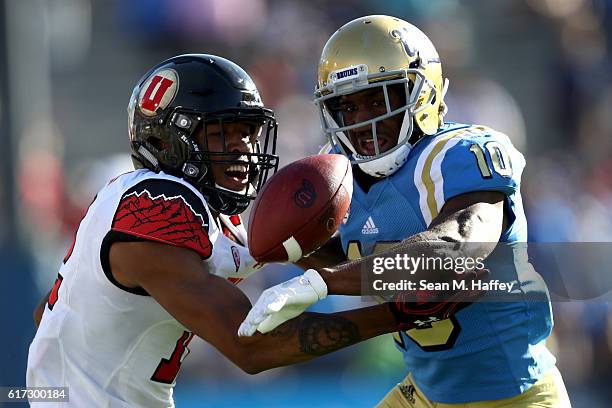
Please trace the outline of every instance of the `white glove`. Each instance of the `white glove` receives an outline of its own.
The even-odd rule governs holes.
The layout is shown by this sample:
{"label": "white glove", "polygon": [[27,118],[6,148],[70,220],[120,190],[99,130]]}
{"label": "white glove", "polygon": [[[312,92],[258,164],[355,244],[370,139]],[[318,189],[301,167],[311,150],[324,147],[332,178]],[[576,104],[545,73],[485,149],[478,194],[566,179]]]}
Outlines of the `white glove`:
{"label": "white glove", "polygon": [[280,284],[267,289],[262,293],[240,326],[238,332],[238,336],[252,336],[256,331],[267,333],[283,323],[299,315],[312,304],[327,297],[327,285],[316,270],[310,268],[304,274]]}

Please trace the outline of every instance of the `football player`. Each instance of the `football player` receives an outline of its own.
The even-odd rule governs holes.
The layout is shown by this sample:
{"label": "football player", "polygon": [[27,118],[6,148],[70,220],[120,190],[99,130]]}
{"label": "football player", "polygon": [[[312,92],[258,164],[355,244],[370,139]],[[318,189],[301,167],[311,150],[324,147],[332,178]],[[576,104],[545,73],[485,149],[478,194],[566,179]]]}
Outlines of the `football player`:
{"label": "football player", "polygon": [[[73,244],[64,260],[52,289],[35,312],[38,330],[28,352],[27,386],[69,387],[69,407],[173,407],[172,391],[178,372],[194,334],[206,340],[246,372],[253,373],[273,367],[303,361],[395,329],[399,326],[385,305],[329,315],[305,314],[279,327],[269,335],[241,339],[235,333],[251,306],[246,296],[232,284],[253,273],[255,264],[246,247],[246,234],[239,214],[247,207],[270,172],[278,167],[275,152],[277,125],[272,111],[264,107],[253,81],[237,64],[213,55],[192,54],[174,57],[154,67],[137,83],[128,106],[129,134],[135,170],[110,181],[97,195],[80,224]],[[313,290],[325,290],[325,285],[317,273],[302,284]]]}
{"label": "football player", "polygon": [[[378,15],[355,19],[337,30],[326,43],[320,59],[315,97],[324,131],[329,140],[329,151],[346,155],[353,162],[354,190],[348,219],[340,227],[338,237],[301,262],[310,277],[318,273],[326,283],[328,294],[360,295],[362,269],[372,265],[373,253],[390,258],[405,254],[435,259],[441,255],[439,243],[462,244],[464,257],[485,258],[491,276],[511,276],[514,282],[512,302],[493,301],[493,294],[488,290],[480,301],[469,305],[451,291],[436,294],[435,302],[402,302],[403,296],[388,304],[405,329],[395,335],[395,342],[407,365],[407,377],[380,402],[379,407],[504,407],[566,407],[570,405],[562,378],[545,343],[552,330],[552,315],[546,285],[529,265],[521,242],[527,242],[527,228],[519,187],[525,161],[506,135],[485,126],[444,122],[447,81],[443,79],[439,55],[430,40],[418,28],[398,18]],[[257,330],[264,333],[319,299],[312,290],[310,298],[299,291],[299,278],[265,290],[240,328],[240,335],[249,335]],[[428,276],[449,284],[459,274],[438,269],[416,270],[414,276]],[[507,258],[492,256],[504,248],[515,248]],[[333,266],[347,258],[349,262]]]}

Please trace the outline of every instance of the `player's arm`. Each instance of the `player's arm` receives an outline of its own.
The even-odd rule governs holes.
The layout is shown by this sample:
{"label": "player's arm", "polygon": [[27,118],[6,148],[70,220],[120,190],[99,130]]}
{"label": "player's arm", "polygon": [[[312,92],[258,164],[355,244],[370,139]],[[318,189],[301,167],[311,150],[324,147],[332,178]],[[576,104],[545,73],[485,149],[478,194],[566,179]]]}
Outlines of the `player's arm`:
{"label": "player's arm", "polygon": [[37,328],[40,324],[44,311],[44,309],[47,303],[51,292],[49,291],[42,299],[39,305],[35,308],[33,314],[33,318],[36,326]]}
{"label": "player's arm", "polygon": [[[508,197],[518,192],[521,173],[525,163],[522,156],[511,144],[507,136],[483,127],[474,127],[460,138],[447,137],[440,140],[427,159],[438,163],[435,168],[423,168],[421,189],[419,193],[428,195],[426,205],[421,207],[424,222],[429,226],[426,230],[409,238],[381,253],[333,267],[306,271],[301,278],[281,284],[267,290],[275,294],[260,297],[242,326],[247,335],[255,329],[264,332],[271,330],[289,317],[295,316],[322,297],[311,296],[298,299],[292,294],[302,281],[314,282],[318,288],[317,292],[336,294],[357,295],[361,294],[361,271],[374,264],[374,258],[385,257],[396,259],[414,258],[433,259],[439,262],[427,263],[428,269],[423,270],[424,262],[411,265],[410,273],[405,273],[405,279],[415,282],[426,277],[429,282],[450,282],[456,280],[479,280],[487,272],[479,270],[469,274],[458,274],[452,269],[445,269],[439,261],[447,258],[483,260],[490,255],[514,216]],[[480,293],[465,291],[438,291],[431,293],[421,292],[428,302],[444,302],[445,306],[469,302]],[[404,303],[398,300],[394,303],[404,307]],[[324,285],[316,284],[318,280],[324,281]],[[393,213],[394,218],[402,215]]]}
{"label": "player's arm", "polygon": [[[508,219],[505,208],[505,196],[503,192],[487,191],[481,191],[464,194],[453,198],[447,201],[436,218],[432,222],[428,229],[405,240],[388,250],[330,268],[324,268],[318,271],[326,283],[329,294],[356,295],[361,295],[361,275],[362,267],[371,263],[373,257],[394,257],[398,254],[413,254],[427,258],[440,257],[441,242],[456,243],[465,243],[469,242],[473,244],[465,246],[461,256],[474,259],[488,257],[495,247],[507,225]],[[436,271],[427,270],[428,278],[439,282],[450,281],[458,277],[453,273],[445,270]],[[419,271],[415,271],[412,276],[420,280]]]}
{"label": "player's arm", "polygon": [[[436,146],[442,150],[433,149],[427,159],[439,163],[420,174],[424,184],[427,179],[434,191],[427,191],[427,205],[422,210],[424,221],[429,225],[426,230],[407,239],[385,252],[376,254],[380,257],[402,255],[439,258],[441,253],[448,252],[450,245],[440,245],[446,242],[454,244],[458,249],[454,257],[472,258],[485,258],[490,255],[514,216],[508,197],[518,192],[521,173],[525,163],[523,156],[513,147],[508,137],[491,129],[480,127],[469,128],[467,136],[442,138]],[[330,293],[360,294],[360,268],[371,261],[373,256],[357,261],[336,267],[322,270],[321,274],[328,284]],[[417,271],[406,278],[422,279],[425,275],[429,281],[448,282],[458,277],[452,270]]]}
{"label": "player's arm", "polygon": [[[505,212],[505,195],[500,192],[474,192],[458,196],[447,201],[428,229],[405,240],[386,251],[333,267],[306,271],[304,275],[275,286],[264,291],[240,327],[239,334],[249,336],[258,331],[266,333],[289,319],[297,316],[312,304],[330,294],[349,295],[361,295],[361,274],[365,266],[372,266],[372,257],[386,257],[393,258],[397,255],[407,254],[430,259],[443,259],[448,256],[476,259],[485,259],[493,250],[507,224]],[[462,279],[482,279],[484,272],[473,274],[459,274],[447,269],[436,270],[428,269],[424,271],[417,270],[412,274],[406,274],[405,279],[421,280],[425,272],[429,282],[449,282]],[[450,302],[444,313],[452,311],[460,302],[464,306],[474,298],[479,296],[480,292],[464,291],[442,291],[429,295],[429,301],[442,302]],[[399,313],[392,307],[399,323],[411,325],[410,316],[418,314],[417,310],[410,310],[414,313]],[[449,254],[449,244],[459,244],[468,242],[472,244],[460,246],[461,252],[454,251]],[[403,306],[403,302],[399,300],[389,305]]]}
{"label": "player's arm", "polygon": [[188,249],[146,241],[142,242],[120,242],[113,244],[110,250],[110,265],[114,278],[124,286],[144,288],[156,301],[187,328],[210,343],[246,372],[254,373],[270,368],[307,360],[339,349],[378,335],[394,331],[397,326],[392,315],[386,307],[378,306],[328,315],[308,313],[282,325],[268,335],[248,338],[239,338],[236,333],[240,324],[251,307],[249,300],[242,292],[224,279],[210,274],[200,256]]}

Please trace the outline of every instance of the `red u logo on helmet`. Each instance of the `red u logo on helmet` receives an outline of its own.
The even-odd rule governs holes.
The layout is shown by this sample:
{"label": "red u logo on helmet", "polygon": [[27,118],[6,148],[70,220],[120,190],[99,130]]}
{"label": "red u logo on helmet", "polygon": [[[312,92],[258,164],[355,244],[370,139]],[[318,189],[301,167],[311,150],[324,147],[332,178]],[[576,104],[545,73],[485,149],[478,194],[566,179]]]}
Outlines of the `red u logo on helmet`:
{"label": "red u logo on helmet", "polygon": [[141,94],[139,106],[141,110],[145,115],[152,116],[156,114],[158,109],[164,109],[172,102],[177,90],[177,78],[176,73],[172,70],[164,70],[155,75],[146,82],[144,89],[144,93]]}

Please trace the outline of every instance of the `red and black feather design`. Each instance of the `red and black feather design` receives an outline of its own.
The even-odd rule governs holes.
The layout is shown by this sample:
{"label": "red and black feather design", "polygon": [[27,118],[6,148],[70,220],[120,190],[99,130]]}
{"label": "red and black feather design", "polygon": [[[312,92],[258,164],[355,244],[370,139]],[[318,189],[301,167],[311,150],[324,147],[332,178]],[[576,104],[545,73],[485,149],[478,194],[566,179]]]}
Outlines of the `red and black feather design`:
{"label": "red and black feather design", "polygon": [[212,247],[208,234],[208,217],[202,205],[199,213],[187,200],[183,195],[168,196],[164,194],[155,194],[145,188],[129,190],[122,198],[115,214],[111,230],[142,238],[187,248],[195,251],[203,258],[207,258],[211,255]]}

